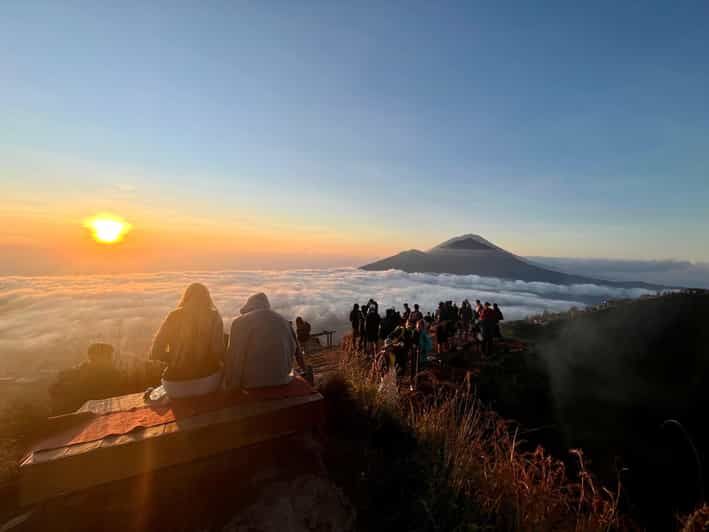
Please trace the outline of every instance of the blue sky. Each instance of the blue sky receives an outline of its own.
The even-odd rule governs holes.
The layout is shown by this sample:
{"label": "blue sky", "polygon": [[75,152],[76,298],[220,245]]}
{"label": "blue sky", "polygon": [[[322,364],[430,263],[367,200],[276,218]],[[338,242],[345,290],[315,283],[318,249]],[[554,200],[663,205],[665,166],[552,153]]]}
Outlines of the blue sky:
{"label": "blue sky", "polygon": [[166,208],[199,219],[246,217],[250,223],[319,234],[339,234],[363,243],[360,254],[379,255],[405,247],[427,248],[456,234],[475,232],[522,255],[678,259],[709,260],[709,2],[528,2],[392,3],[336,2],[123,2],[109,9],[92,2],[8,1],[0,7],[0,171],[9,206],[19,211],[30,199],[49,211],[60,203],[65,211],[89,194],[101,206],[125,205],[116,188],[134,191],[136,204]]}

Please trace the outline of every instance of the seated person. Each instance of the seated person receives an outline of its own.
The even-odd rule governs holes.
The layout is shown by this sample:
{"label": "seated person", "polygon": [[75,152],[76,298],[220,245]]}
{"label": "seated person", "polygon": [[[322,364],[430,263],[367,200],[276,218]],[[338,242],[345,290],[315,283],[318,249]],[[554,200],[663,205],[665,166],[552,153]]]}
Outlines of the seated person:
{"label": "seated person", "polygon": [[89,346],[86,361],[70,369],[61,371],[49,388],[53,415],[63,414],[77,409],[86,401],[120,395],[122,391],[123,378],[120,371],[114,366],[113,361],[114,350],[110,344],[102,343],[94,343]]}
{"label": "seated person", "polygon": [[307,371],[292,328],[289,322],[279,314],[271,309],[270,304],[265,294],[259,293],[250,297],[240,311],[241,315],[232,322],[230,339],[225,361],[225,386],[230,389],[239,388],[246,389],[284,385],[292,380],[293,360],[294,355],[303,372]]}
{"label": "seated person", "polygon": [[186,290],[176,309],[170,312],[155,336],[150,354],[150,359],[164,362],[167,366],[163,374],[162,383],[169,398],[203,395],[217,390],[221,382],[221,370],[224,358],[225,348],[222,319],[213,302],[207,288],[200,283],[192,283]]}

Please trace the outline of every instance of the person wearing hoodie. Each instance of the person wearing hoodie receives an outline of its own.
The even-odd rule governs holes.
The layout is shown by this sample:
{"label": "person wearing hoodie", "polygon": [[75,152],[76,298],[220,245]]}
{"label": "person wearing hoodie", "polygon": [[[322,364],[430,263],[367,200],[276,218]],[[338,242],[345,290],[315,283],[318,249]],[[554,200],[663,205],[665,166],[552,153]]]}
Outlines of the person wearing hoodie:
{"label": "person wearing hoodie", "polygon": [[261,292],[250,297],[240,311],[240,315],[232,322],[230,340],[225,359],[224,384],[227,389],[245,389],[283,385],[291,382],[294,356],[303,372],[307,370],[296,340],[295,334],[289,322],[282,316],[271,309],[267,296]]}

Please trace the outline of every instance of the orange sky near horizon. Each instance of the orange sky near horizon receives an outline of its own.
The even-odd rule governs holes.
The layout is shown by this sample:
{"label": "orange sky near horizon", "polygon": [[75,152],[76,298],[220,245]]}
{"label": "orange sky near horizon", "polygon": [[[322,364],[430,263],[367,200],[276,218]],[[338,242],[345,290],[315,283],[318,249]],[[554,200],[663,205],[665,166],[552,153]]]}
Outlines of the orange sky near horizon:
{"label": "orange sky near horizon", "polygon": [[6,264],[7,273],[111,273],[169,270],[257,269],[359,265],[365,261],[395,251],[392,246],[377,246],[344,234],[299,228],[286,232],[277,227],[258,228],[248,224],[240,226],[227,220],[179,219],[155,219],[143,213],[136,212],[131,216],[114,209],[111,213],[119,216],[132,226],[121,242],[108,244],[97,242],[88,228],[84,227],[84,220],[98,213],[94,212],[33,213],[11,212],[0,215],[3,230],[0,234],[0,248],[14,249],[16,268]]}
{"label": "orange sky near horizon", "polygon": [[[0,275],[22,275],[120,273],[199,270],[280,269],[356,266],[412,248],[425,250],[454,236],[474,232],[513,253],[524,256],[591,257],[651,259],[676,257],[685,258],[683,239],[670,238],[678,229],[669,221],[660,232],[648,233],[643,224],[627,225],[623,230],[633,235],[633,250],[625,239],[591,225],[583,227],[515,220],[513,210],[502,216],[492,216],[486,211],[472,208],[460,216],[450,216],[449,208],[431,196],[426,210],[414,210],[407,204],[405,195],[391,199],[383,211],[366,202],[353,202],[347,190],[315,196],[300,189],[283,189],[280,183],[237,176],[229,177],[208,175],[198,178],[199,186],[182,184],[183,176],[172,176],[147,168],[126,167],[115,163],[96,162],[48,153],[17,151],[0,169],[3,196],[0,224]],[[132,224],[132,230],[120,244],[108,245],[97,243],[84,226],[85,219],[102,212],[111,212]],[[666,243],[661,257],[651,251],[660,237]]]}

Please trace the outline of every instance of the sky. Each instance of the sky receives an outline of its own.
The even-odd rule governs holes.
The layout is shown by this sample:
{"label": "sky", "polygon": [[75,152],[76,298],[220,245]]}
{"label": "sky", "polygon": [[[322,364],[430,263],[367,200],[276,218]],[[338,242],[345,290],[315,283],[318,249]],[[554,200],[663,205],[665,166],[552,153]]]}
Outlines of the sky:
{"label": "sky", "polygon": [[[521,256],[709,261],[709,3],[703,1],[549,2],[122,2],[111,7],[95,2],[8,1],[0,5],[0,275],[213,269],[333,267],[357,265],[410,248],[426,249],[457,234],[476,233]],[[81,221],[99,212],[112,212],[129,221],[133,229],[119,245],[102,245],[92,241]]]}

